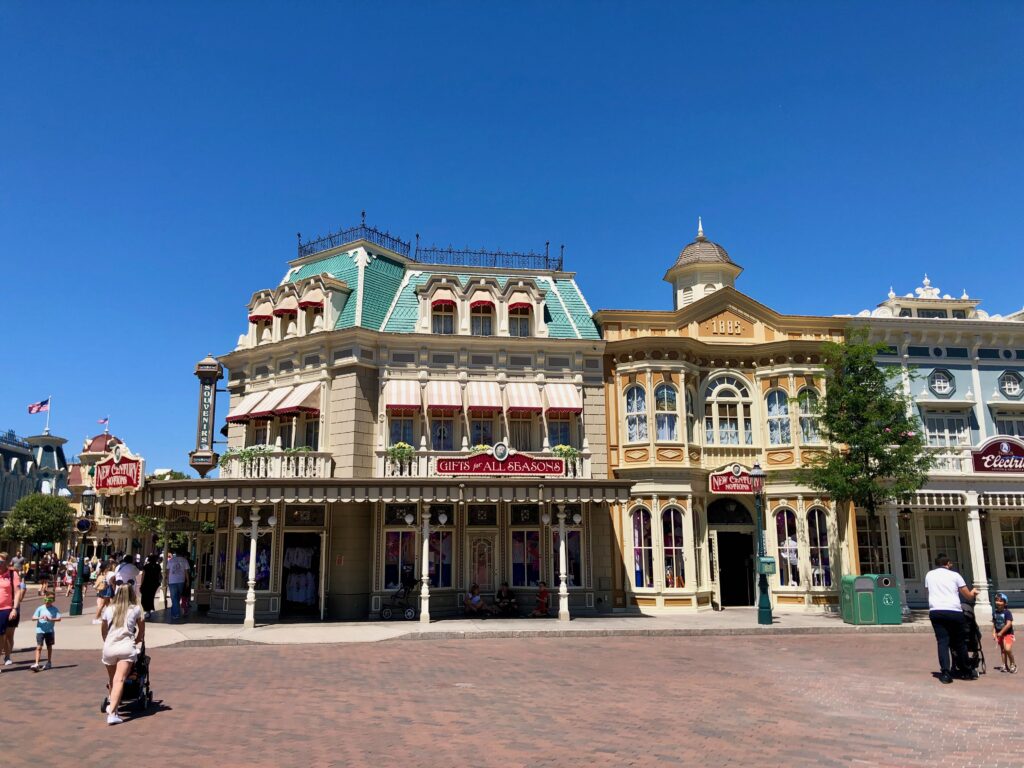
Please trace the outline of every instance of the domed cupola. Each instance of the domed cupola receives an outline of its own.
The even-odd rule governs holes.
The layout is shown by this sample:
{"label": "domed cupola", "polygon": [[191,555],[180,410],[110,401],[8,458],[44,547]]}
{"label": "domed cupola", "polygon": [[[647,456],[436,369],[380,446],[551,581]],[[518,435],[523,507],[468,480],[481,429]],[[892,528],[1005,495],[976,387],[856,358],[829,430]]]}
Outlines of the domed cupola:
{"label": "domed cupola", "polygon": [[701,218],[698,218],[698,230],[696,239],[683,248],[674,264],[665,274],[664,279],[674,285],[674,303],[676,309],[686,306],[718,290],[727,285],[732,287],[742,268],[731,260],[726,250],[722,246],[707,239],[704,234]]}

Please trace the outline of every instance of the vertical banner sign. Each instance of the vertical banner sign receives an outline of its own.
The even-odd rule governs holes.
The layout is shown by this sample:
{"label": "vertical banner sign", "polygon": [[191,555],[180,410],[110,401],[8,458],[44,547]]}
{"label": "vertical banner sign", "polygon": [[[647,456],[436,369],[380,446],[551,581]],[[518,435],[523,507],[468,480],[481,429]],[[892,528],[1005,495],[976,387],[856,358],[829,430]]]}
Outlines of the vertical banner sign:
{"label": "vertical banner sign", "polygon": [[203,477],[217,465],[219,457],[213,450],[214,441],[216,396],[217,384],[223,377],[223,367],[211,354],[196,364],[194,373],[199,380],[199,396],[196,441],[196,449],[189,454],[189,464]]}

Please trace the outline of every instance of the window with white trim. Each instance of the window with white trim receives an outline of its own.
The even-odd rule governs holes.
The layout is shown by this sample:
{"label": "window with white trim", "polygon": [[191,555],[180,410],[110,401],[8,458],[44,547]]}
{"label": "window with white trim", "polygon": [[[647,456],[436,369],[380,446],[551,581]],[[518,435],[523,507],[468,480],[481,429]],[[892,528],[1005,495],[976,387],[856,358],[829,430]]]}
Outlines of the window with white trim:
{"label": "window with white trim", "polygon": [[775,514],[777,549],[777,576],[779,586],[799,586],[800,582],[799,565],[799,549],[798,545],[796,516],[795,512],[789,509],[781,509]]}
{"label": "window with white trim", "polygon": [[509,310],[509,335],[513,337],[527,337],[531,336],[530,325],[531,316],[529,307],[517,307]]}
{"label": "window with white trim", "polygon": [[832,571],[831,567],[826,512],[818,506],[807,511],[807,520],[812,587],[832,587]]}
{"label": "window with white trim", "polygon": [[645,389],[639,385],[632,385],[625,391],[626,411],[627,443],[643,442],[648,440],[646,397]]}
{"label": "window with white trim", "polygon": [[473,418],[470,423],[471,433],[471,446],[482,445],[493,445],[493,417],[487,417],[485,418]]}
{"label": "window with white trim", "polygon": [[1006,578],[1011,579],[1024,579],[1024,517],[1019,516],[1001,517],[999,521],[1003,555]]}
{"label": "window with white trim", "polygon": [[999,377],[999,388],[1005,397],[1016,398],[1020,397],[1024,388],[1022,388],[1022,380],[1020,374],[1012,371],[1006,371]]}
{"label": "window with white trim", "polygon": [[431,435],[432,449],[436,451],[453,451],[455,442],[454,421],[451,417],[433,417],[431,420]]}
{"label": "window with white trim", "polygon": [[932,393],[939,396],[947,396],[952,394],[955,389],[955,385],[953,377],[948,371],[942,370],[934,370],[928,378],[928,386]]}
{"label": "window with white trim", "polygon": [[519,451],[523,451],[527,452],[536,450],[534,443],[534,420],[531,416],[525,415],[518,415],[509,417],[509,445]]}
{"label": "window with white trim", "polygon": [[434,334],[447,335],[453,335],[455,332],[455,315],[454,306],[450,304],[442,304],[432,308],[432,331]]}
{"label": "window with white trim", "polygon": [[471,308],[471,334],[475,336],[493,336],[493,305],[486,304]]}
{"label": "window with white trim", "polygon": [[678,415],[676,390],[673,386],[666,384],[661,384],[654,389],[655,403],[656,429],[656,439],[660,441],[678,441]]}
{"label": "window with white trim", "polygon": [[682,509],[671,507],[662,512],[663,542],[663,547],[665,574],[665,588],[685,588],[685,574],[684,519]]}
{"label": "window with white trim", "polygon": [[995,418],[996,429],[998,434],[1004,436],[1012,436],[1024,438],[1024,417],[1014,416],[1001,414],[997,414]]}
{"label": "window with white trim", "polygon": [[653,549],[651,525],[651,514],[647,509],[639,508],[631,512],[633,535],[634,563],[634,583],[637,588],[653,588]]}
{"label": "window with white trim", "polygon": [[750,394],[747,385],[735,376],[725,375],[712,380],[707,386],[705,392],[705,440],[707,445],[753,445],[753,437]]}
{"label": "window with white trim", "polygon": [[547,418],[549,443],[552,448],[558,445],[574,446],[572,441],[571,430],[571,420],[569,414],[549,414]]}
{"label": "window with white trim", "polygon": [[962,467],[961,449],[970,445],[970,434],[965,416],[960,415],[926,414],[925,423],[929,447],[935,449],[937,456],[936,469],[940,471],[959,471]]}
{"label": "window with white trim", "polygon": [[798,403],[801,440],[802,444],[817,444],[821,442],[821,437],[818,422],[817,410],[819,403],[819,395],[815,389],[808,387],[801,390],[798,394]]}
{"label": "window with white trim", "polygon": [[766,396],[767,419],[770,445],[788,445],[792,443],[788,396],[784,391],[776,389],[769,392]]}
{"label": "window with white trim", "polygon": [[415,421],[413,417],[409,415],[396,415],[390,416],[389,433],[389,445],[395,445],[396,443],[403,442],[409,445],[415,445],[414,438],[414,425]]}
{"label": "window with white trim", "polygon": [[687,424],[687,436],[688,442],[692,443],[696,441],[696,416],[694,406],[695,396],[692,390],[687,389],[685,395],[686,418]]}
{"label": "window with white trim", "polygon": [[249,432],[249,446],[260,446],[268,444],[269,422],[265,421],[254,421]]}

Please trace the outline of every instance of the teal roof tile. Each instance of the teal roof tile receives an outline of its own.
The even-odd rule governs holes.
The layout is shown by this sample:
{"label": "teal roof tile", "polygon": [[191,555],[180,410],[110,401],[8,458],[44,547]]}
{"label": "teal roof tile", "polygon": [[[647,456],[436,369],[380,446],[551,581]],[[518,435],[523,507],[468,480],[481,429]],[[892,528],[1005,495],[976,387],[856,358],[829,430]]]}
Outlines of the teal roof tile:
{"label": "teal roof tile", "polygon": [[415,291],[429,279],[429,272],[417,275],[411,275],[408,282],[402,289],[391,313],[383,330],[387,332],[398,333],[411,333],[415,331],[415,324],[419,313],[418,299]]}
{"label": "teal roof tile", "polygon": [[580,291],[573,280],[556,280],[563,301],[579,332],[581,339],[599,339],[600,335]]}
{"label": "teal roof tile", "polygon": [[547,278],[537,277],[538,284],[547,290],[545,305],[545,321],[548,325],[549,338],[577,338],[577,334],[570,321],[560,298],[554,289],[554,281]]}
{"label": "teal roof tile", "polygon": [[303,265],[291,276],[290,281],[294,282],[309,277],[326,273],[345,282],[352,291],[340,313],[335,325],[335,329],[349,328],[355,325],[355,312],[358,284],[358,268],[350,251],[336,254],[324,259]]}
{"label": "teal roof tile", "polygon": [[404,267],[400,264],[384,257],[378,257],[371,259],[364,272],[363,302],[361,326],[376,330],[380,328],[400,286],[404,275]]}

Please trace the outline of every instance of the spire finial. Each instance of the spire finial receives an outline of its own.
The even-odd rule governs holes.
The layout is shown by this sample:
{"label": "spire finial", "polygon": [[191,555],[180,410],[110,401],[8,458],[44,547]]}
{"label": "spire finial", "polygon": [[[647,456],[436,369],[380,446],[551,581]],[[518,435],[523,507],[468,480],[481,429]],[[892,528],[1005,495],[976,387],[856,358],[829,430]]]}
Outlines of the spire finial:
{"label": "spire finial", "polygon": [[928,287],[931,285],[931,281],[928,277],[927,273],[924,274],[923,282],[923,286]]}
{"label": "spire finial", "polygon": [[702,224],[702,218],[698,215],[698,227],[697,238],[704,238],[704,234]]}
{"label": "spire finial", "polygon": [[362,210],[361,213],[361,224],[364,228],[365,226],[366,214],[366,210]]}

